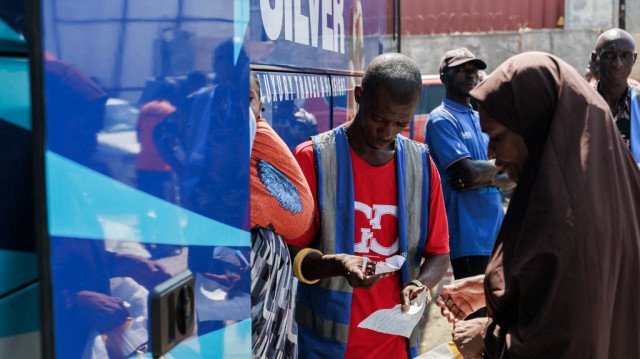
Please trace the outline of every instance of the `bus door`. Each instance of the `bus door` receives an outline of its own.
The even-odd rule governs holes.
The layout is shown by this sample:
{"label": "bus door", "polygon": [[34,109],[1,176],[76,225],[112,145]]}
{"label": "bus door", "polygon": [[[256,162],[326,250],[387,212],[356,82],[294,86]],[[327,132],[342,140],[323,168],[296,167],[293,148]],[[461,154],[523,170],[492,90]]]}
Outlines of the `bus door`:
{"label": "bus door", "polygon": [[176,358],[247,358],[251,357],[249,191],[249,62],[244,42],[250,11],[247,1],[159,0],[111,1],[30,0],[36,41],[32,42],[34,123],[39,188],[38,237],[40,248],[44,349],[45,357],[68,358],[123,358],[133,356]]}

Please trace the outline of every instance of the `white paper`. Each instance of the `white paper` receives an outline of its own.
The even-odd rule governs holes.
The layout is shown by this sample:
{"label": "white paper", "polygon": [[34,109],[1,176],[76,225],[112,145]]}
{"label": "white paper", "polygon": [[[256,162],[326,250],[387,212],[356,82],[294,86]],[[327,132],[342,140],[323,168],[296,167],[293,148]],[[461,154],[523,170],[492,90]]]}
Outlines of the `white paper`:
{"label": "white paper", "polygon": [[361,322],[358,327],[372,330],[388,334],[405,336],[409,338],[414,328],[421,318],[425,308],[426,291],[422,291],[410,304],[410,308],[404,313],[401,309],[401,305],[399,304],[390,309],[383,309],[375,312]]}
{"label": "white paper", "polygon": [[377,262],[376,265],[375,274],[379,274],[384,273],[393,272],[401,268],[406,258],[400,255],[396,255],[391,257],[387,258],[385,262]]}

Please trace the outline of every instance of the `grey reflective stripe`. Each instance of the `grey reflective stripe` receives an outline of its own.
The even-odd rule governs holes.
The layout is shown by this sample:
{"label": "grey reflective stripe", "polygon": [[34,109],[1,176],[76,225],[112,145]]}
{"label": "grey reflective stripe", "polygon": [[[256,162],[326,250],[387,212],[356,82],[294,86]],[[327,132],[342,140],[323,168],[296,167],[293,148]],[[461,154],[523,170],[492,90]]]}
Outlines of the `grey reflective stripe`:
{"label": "grey reflective stripe", "polygon": [[[329,131],[314,137],[314,141],[317,149],[321,150],[320,161],[320,167],[322,170],[322,180],[323,186],[322,190],[321,227],[319,246],[319,250],[326,254],[335,254],[335,241],[337,200],[336,191],[337,187],[335,184],[337,177],[337,167],[335,143],[335,131]],[[353,289],[344,277],[332,277],[320,281],[317,285],[326,289],[351,293]]]}
{"label": "grey reflective stripe", "polygon": [[340,342],[347,343],[349,332],[349,325],[345,324],[337,323],[333,321],[316,317],[311,309],[297,302],[296,305],[296,321],[300,324],[312,329],[317,334],[323,337],[329,338]]}
{"label": "grey reflective stripe", "polygon": [[334,183],[337,176],[337,167],[334,131],[329,131],[313,137],[316,150],[320,150],[320,159],[321,163],[318,164],[322,171],[322,205],[320,218],[321,218],[321,236],[319,250],[327,254],[335,254],[335,248],[336,209],[336,191],[337,187]]}
{"label": "grey reflective stripe", "polygon": [[419,272],[419,264],[415,266],[415,260],[420,255],[417,253],[418,245],[422,239],[420,238],[420,224],[422,208],[422,192],[423,172],[422,145],[412,140],[404,139],[405,165],[405,215],[407,239],[407,250],[409,273],[411,278],[416,278]]}
{"label": "grey reflective stripe", "polygon": [[[408,139],[404,139],[405,165],[405,215],[407,239],[407,250],[409,274],[411,278],[417,278],[420,268],[420,263],[416,264],[415,259],[420,255],[417,253],[418,245],[424,239],[420,237],[420,224],[422,208],[422,193],[423,189],[422,184],[425,170],[431,170],[424,168],[425,164],[422,155],[422,151],[423,145]],[[415,347],[418,343],[417,339],[419,331],[416,326],[411,335],[408,341],[410,347]]]}

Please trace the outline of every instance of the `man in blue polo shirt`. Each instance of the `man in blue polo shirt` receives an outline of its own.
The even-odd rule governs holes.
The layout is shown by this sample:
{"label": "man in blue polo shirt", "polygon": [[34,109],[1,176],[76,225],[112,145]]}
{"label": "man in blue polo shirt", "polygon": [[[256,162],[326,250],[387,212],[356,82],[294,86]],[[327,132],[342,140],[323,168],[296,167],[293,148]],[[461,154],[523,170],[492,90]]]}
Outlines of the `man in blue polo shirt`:
{"label": "man in blue polo shirt", "polygon": [[456,279],[484,274],[487,263],[504,216],[501,194],[498,189],[512,188],[515,184],[492,163],[487,156],[488,136],[481,131],[478,114],[471,106],[469,93],[479,82],[478,71],[486,68],[485,62],[477,58],[465,47],[446,52],[441,61],[440,68],[440,77],[446,89],[446,97],[441,105],[431,112],[425,130],[425,141],[440,174],[449,227],[451,262]]}

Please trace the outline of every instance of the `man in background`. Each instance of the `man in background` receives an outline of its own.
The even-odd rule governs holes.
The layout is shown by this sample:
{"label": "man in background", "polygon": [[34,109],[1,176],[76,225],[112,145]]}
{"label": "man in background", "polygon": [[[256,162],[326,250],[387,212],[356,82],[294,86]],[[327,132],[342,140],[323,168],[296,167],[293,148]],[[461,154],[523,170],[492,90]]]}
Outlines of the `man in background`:
{"label": "man in background", "polygon": [[637,57],[634,40],[630,34],[621,29],[614,28],[606,31],[598,37],[594,50],[591,54],[591,61],[598,73],[600,79],[592,84],[607,103],[613,115],[618,129],[623,139],[632,152],[637,162],[640,162],[640,116],[640,107],[638,101],[639,88],[629,85],[629,77]]}
{"label": "man in background", "polygon": [[446,91],[446,96],[441,105],[430,113],[425,130],[425,141],[440,173],[450,233],[451,262],[456,279],[484,274],[487,263],[504,216],[500,189],[507,189],[515,186],[487,157],[488,136],[481,131],[478,113],[471,106],[469,92],[479,83],[479,71],[486,68],[484,61],[477,59],[467,48],[459,48],[445,53],[440,63],[440,77]]}

